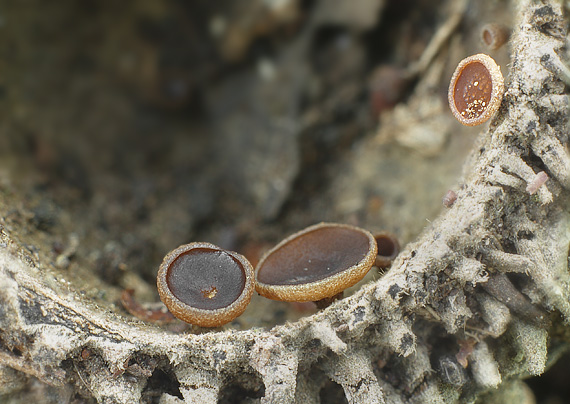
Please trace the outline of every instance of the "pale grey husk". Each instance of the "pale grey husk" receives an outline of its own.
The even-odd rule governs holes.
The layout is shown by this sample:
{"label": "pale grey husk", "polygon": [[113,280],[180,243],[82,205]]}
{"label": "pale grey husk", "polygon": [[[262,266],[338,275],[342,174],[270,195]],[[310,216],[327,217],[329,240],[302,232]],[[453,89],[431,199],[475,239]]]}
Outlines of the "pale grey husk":
{"label": "pale grey husk", "polygon": [[[512,41],[512,63],[502,107],[473,152],[457,201],[426,229],[416,241],[408,245],[384,277],[319,313],[269,330],[257,329],[191,334],[175,334],[141,322],[128,321],[73,292],[63,293],[53,284],[52,274],[44,272],[12,242],[8,229],[2,229],[0,243],[0,394],[20,389],[25,374],[59,388],[63,397],[76,389],[102,403],[137,403],[150,376],[158,368],[180,383],[179,389],[186,403],[215,403],[221,391],[235,385],[250,391],[264,392],[261,398],[251,398],[249,402],[276,403],[319,403],[319,391],[328,378],[341,386],[349,403],[414,403],[497,402],[533,402],[517,379],[543,373],[548,363],[569,347],[570,289],[568,254],[570,239],[570,159],[568,153],[568,96],[565,92],[563,49],[566,44],[566,21],[559,3],[522,1]],[[525,188],[541,170],[550,178],[533,196]],[[165,392],[159,402],[175,403],[184,401]],[[494,399],[486,395],[499,386]]]}

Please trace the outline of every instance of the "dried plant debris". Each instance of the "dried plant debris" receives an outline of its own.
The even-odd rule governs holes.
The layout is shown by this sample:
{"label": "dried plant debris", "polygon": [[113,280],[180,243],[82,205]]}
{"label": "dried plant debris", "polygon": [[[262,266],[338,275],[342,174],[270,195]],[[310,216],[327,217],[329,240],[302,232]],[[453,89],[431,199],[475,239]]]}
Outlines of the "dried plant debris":
{"label": "dried plant debris", "polygon": [[[230,396],[243,402],[280,403],[320,403],[322,398],[342,393],[349,403],[417,403],[494,402],[533,402],[519,378],[544,372],[552,347],[569,344],[568,332],[562,332],[570,320],[570,279],[568,260],[570,237],[570,159],[568,151],[568,99],[565,74],[566,20],[558,2],[519,1],[512,41],[512,63],[502,106],[473,153],[470,169],[461,186],[456,189],[457,198],[417,239],[402,251],[385,276],[312,316],[270,329],[175,334],[148,323],[128,319],[111,308],[104,308],[62,283],[62,273],[39,264],[32,251],[15,242],[17,230],[0,224],[0,384],[3,394],[16,391],[34,377],[57,391],[60,402],[70,402],[77,393],[103,403],[137,403],[152,396],[164,403],[215,403]],[[549,181],[536,181],[540,173],[545,173]]]}

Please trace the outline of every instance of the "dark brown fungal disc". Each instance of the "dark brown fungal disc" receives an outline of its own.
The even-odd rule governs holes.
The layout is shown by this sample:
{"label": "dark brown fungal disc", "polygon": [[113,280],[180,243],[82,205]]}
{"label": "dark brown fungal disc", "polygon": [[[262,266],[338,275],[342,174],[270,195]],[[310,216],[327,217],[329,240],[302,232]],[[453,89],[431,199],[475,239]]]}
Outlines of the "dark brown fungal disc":
{"label": "dark brown fungal disc", "polygon": [[250,263],[242,256],[234,252],[224,250],[210,243],[197,242],[181,246],[167,254],[160,267],[157,278],[158,291],[161,299],[172,313],[178,318],[189,323],[205,327],[211,327],[220,326],[234,319],[243,313],[249,302],[253,293],[253,270]]}
{"label": "dark brown fungal disc", "polygon": [[470,126],[478,125],[488,120],[498,109],[502,100],[504,89],[504,81],[500,69],[496,64],[492,58],[484,54],[478,54],[468,57],[460,62],[453,75],[450,84],[448,95],[449,104],[453,114],[463,125]]}
{"label": "dark brown fungal disc", "polygon": [[268,298],[276,300],[301,302],[308,301],[316,301],[334,296],[361,280],[372,266],[376,258],[377,248],[375,238],[367,231],[350,225],[327,223],[321,223],[307,228],[286,238],[263,256],[256,268],[255,275],[255,287],[258,293]]}
{"label": "dark brown fungal disc", "polygon": [[382,232],[374,235],[375,241],[376,239],[378,249],[377,254],[375,261],[375,266],[381,269],[385,269],[391,266],[392,262],[396,258],[400,251],[400,246],[396,236],[391,233],[387,232]]}

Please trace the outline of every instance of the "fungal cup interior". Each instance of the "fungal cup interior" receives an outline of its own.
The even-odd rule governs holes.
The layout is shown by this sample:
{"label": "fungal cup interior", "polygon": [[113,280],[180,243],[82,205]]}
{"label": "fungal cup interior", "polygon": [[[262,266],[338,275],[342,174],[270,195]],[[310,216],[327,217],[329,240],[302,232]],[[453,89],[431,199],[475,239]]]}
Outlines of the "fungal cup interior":
{"label": "fungal cup interior", "polygon": [[458,111],[467,119],[472,119],[481,115],[488,106],[491,99],[492,91],[492,78],[488,69],[480,62],[474,61],[469,63],[464,67],[455,84],[454,95],[455,104]]}
{"label": "fungal cup interior", "polygon": [[166,276],[168,286],[173,295],[184,303],[197,309],[214,310],[226,307],[237,300],[244,288],[246,277],[242,265],[227,253],[222,251],[204,248],[196,248],[181,254],[169,265]]}
{"label": "fungal cup interior", "polygon": [[262,283],[273,285],[296,285],[318,281],[335,274],[339,273],[356,264],[367,256],[369,249],[369,241],[365,234],[346,228],[336,227],[328,228],[317,228],[287,241],[267,256],[260,267],[257,274],[257,280]]}

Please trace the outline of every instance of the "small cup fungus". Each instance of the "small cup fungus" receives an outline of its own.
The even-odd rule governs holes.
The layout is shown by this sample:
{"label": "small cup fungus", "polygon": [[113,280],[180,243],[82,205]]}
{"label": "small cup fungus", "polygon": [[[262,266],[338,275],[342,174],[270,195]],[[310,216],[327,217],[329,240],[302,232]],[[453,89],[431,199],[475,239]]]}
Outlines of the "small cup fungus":
{"label": "small cup fungus", "polygon": [[490,56],[483,54],[476,54],[462,60],[457,67],[451,79],[448,95],[449,104],[452,112],[459,122],[467,126],[473,126],[481,124],[488,120],[498,109],[502,100],[504,89],[504,81],[500,69]]}
{"label": "small cup fungus", "polygon": [[253,269],[250,263],[241,255],[234,252],[224,250],[210,243],[194,242],[177,248],[166,255],[158,271],[157,284],[160,297],[171,312],[178,318],[186,322],[204,327],[215,327],[223,325],[241,315],[250,301],[253,293]]}
{"label": "small cup fungus", "polygon": [[375,266],[381,269],[385,269],[391,266],[392,262],[400,252],[400,246],[396,236],[388,232],[381,232],[374,235],[374,237],[377,243],[378,252],[375,261]]}
{"label": "small cup fungus", "polygon": [[327,223],[321,223],[307,228],[286,238],[264,255],[256,267],[255,276],[255,287],[258,293],[268,298],[276,300],[300,302],[311,301],[315,302],[335,296],[362,279],[373,265],[377,254],[377,246],[374,237],[367,231],[350,225]]}
{"label": "small cup fungus", "polygon": [[481,34],[481,40],[486,47],[490,50],[495,50],[499,48],[508,41],[510,34],[509,29],[501,24],[493,23],[489,23],[482,27]]}

